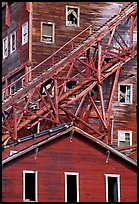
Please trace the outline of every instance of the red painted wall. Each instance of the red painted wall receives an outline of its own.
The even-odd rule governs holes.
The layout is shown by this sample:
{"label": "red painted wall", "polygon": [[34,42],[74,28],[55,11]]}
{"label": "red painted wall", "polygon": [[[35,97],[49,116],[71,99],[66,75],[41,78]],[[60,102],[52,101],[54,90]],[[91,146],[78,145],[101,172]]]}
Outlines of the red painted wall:
{"label": "red painted wall", "polygon": [[2,174],[3,172],[2,181],[2,201],[5,202],[10,201],[19,202],[23,202],[23,170],[31,170],[38,171],[38,202],[65,202],[65,180],[64,172],[79,172],[79,202],[106,202],[105,179],[104,174],[119,174],[120,176],[121,202],[133,202],[137,201],[137,174],[135,169],[128,164],[111,154],[109,159],[109,163],[106,165],[106,150],[99,147],[95,145],[83,137],[78,135],[74,133],[74,136],[72,142],[70,142],[70,135],[65,136],[55,140],[39,148],[38,157],[35,159],[33,151],[11,162],[3,167]]}

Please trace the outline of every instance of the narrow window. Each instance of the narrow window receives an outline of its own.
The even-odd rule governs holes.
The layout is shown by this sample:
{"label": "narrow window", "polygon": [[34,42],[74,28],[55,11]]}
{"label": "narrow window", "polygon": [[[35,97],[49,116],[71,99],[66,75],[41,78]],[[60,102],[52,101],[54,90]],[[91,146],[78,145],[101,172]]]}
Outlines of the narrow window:
{"label": "narrow window", "polygon": [[37,201],[37,171],[23,171],[23,201]]}
{"label": "narrow window", "polygon": [[79,26],[79,8],[78,7],[66,6],[66,25],[69,26]]}
{"label": "narrow window", "polygon": [[22,88],[25,84],[25,78],[22,78],[21,82]]}
{"label": "narrow window", "polygon": [[120,175],[110,174],[105,174],[106,182],[106,202],[120,202]]}
{"label": "narrow window", "polygon": [[10,150],[10,156],[18,152],[19,151]]}
{"label": "narrow window", "polygon": [[127,104],[132,103],[132,85],[126,85],[120,84],[119,87],[118,96],[118,100],[119,102]]}
{"label": "narrow window", "polygon": [[8,57],[8,37],[7,37],[3,39],[3,59],[6,59],[4,58]]}
{"label": "narrow window", "polygon": [[13,53],[16,49],[16,32],[14,30],[14,32],[10,34],[10,53]]}
{"label": "narrow window", "polygon": [[41,42],[52,43],[54,43],[54,23],[49,22],[47,23],[42,22],[41,25]]}
{"label": "narrow window", "polygon": [[65,202],[79,202],[79,180],[78,176],[79,178],[79,173],[69,172],[65,172]]}
{"label": "narrow window", "polygon": [[28,22],[27,22],[23,24],[22,27],[22,45],[26,44],[28,41]]}
{"label": "narrow window", "polygon": [[6,97],[6,92],[4,91],[2,91],[2,99],[3,101]]}
{"label": "narrow window", "polygon": [[16,88],[14,84],[10,87],[10,95],[14,94],[14,93],[16,90]]}
{"label": "narrow window", "polygon": [[118,146],[122,147],[125,146],[131,146],[132,144],[132,131],[118,131]]}

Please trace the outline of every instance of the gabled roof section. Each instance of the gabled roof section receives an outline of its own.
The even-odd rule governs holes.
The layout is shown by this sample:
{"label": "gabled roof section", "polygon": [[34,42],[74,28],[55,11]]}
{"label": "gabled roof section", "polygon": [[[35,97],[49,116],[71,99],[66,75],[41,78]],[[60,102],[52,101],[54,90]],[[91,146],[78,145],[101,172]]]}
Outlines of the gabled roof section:
{"label": "gabled roof section", "polygon": [[2,162],[3,165],[31,151],[45,144],[50,142],[50,141],[54,140],[59,137],[71,132],[72,134],[73,135],[74,135],[74,131],[78,133],[86,138],[87,138],[96,144],[97,144],[101,147],[106,148],[104,149],[108,150],[116,156],[122,159],[135,167],[137,166],[137,162],[133,159],[132,159],[126,155],[120,152],[109,145],[100,140],[95,137],[91,135],[79,128],[74,126],[69,126],[67,125],[65,129],[62,131],[52,135],[51,136],[41,140],[41,141],[34,143],[34,144],[27,147],[8,157],[3,159]]}

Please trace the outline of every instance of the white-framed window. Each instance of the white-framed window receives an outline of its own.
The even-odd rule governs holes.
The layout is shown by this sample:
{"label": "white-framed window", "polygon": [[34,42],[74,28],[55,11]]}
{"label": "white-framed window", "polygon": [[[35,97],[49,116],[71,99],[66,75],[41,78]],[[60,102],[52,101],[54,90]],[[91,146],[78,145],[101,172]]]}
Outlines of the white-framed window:
{"label": "white-framed window", "polygon": [[79,7],[71,6],[66,6],[66,26],[75,26],[79,27],[79,21],[80,11]]}
{"label": "white-framed window", "polygon": [[75,202],[79,202],[79,173],[73,172],[65,172],[65,202],[69,202],[70,203]]}
{"label": "white-framed window", "polygon": [[15,90],[16,92],[16,87],[14,83],[11,87],[10,85],[10,95],[14,94]]}
{"label": "white-framed window", "polygon": [[22,45],[26,44],[28,41],[28,22],[27,22],[23,24],[22,27]]}
{"label": "white-framed window", "polygon": [[16,31],[15,31],[11,33],[10,36],[10,53],[13,53],[16,49]]}
{"label": "white-framed window", "polygon": [[2,91],[2,99],[3,101],[6,97],[6,92],[4,91]]}
{"label": "white-framed window", "polygon": [[119,84],[118,87],[118,102],[127,104],[131,104],[132,102],[132,93],[133,85],[131,84]]}
{"label": "white-framed window", "polygon": [[41,22],[41,42],[50,43],[54,43],[55,37],[54,39],[55,33],[55,24],[51,22],[46,22],[48,23],[44,22]]}
{"label": "white-framed window", "polygon": [[25,78],[23,78],[22,77],[21,82],[22,88],[25,84]]}
{"label": "white-framed window", "polygon": [[23,201],[26,202],[35,201],[33,202],[38,202],[38,183],[37,179],[38,175],[38,171],[27,170],[23,170]]}
{"label": "white-framed window", "polygon": [[132,144],[132,131],[120,130],[118,130],[118,146],[122,147],[121,146],[123,147],[124,146],[131,146]]}
{"label": "white-framed window", "polygon": [[7,37],[3,39],[3,59],[6,59],[4,58],[8,57],[8,37]]}
{"label": "white-framed window", "polygon": [[106,183],[106,202],[112,202],[110,203],[116,202],[120,202],[120,175],[116,174],[103,174],[105,175]]}

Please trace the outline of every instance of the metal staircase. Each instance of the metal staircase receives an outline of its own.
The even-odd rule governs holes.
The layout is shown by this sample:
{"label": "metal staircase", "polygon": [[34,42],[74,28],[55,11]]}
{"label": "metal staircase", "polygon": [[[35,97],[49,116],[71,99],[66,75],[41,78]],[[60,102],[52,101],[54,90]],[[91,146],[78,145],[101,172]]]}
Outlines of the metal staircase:
{"label": "metal staircase", "polygon": [[[35,132],[39,124],[41,132],[48,128],[54,127],[58,124],[66,123],[75,125],[83,129],[109,144],[111,144],[112,112],[112,107],[113,99],[120,71],[123,65],[135,57],[137,53],[137,44],[134,40],[137,21],[137,3],[133,2],[127,6],[117,15],[108,20],[103,26],[89,34],[89,30],[93,26],[91,25],[68,42],[49,57],[39,64],[31,69],[31,73],[28,72],[11,84],[5,87],[2,91],[7,91],[11,86],[26,77],[27,73],[32,75],[32,80],[19,89],[12,95],[5,98],[2,103],[2,111],[3,121],[2,126],[3,134],[2,139],[4,147],[9,142],[30,134]],[[77,45],[74,44],[77,39],[81,39]],[[65,54],[65,52],[68,47],[69,52]],[[84,40],[80,37],[83,36]],[[38,73],[39,76],[35,77]]]}

